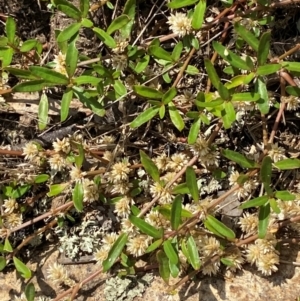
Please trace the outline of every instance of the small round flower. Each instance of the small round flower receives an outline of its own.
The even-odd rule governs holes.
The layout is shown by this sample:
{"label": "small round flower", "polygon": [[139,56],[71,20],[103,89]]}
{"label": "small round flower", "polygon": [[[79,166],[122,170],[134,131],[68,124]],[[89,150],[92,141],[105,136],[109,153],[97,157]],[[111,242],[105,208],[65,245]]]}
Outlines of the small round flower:
{"label": "small round flower", "polygon": [[99,142],[103,144],[114,144],[116,139],[117,138],[111,135],[105,135],[103,136],[102,136]]}
{"label": "small round flower", "polygon": [[54,69],[55,71],[65,75],[67,75],[66,66],[66,55],[59,52],[58,55],[54,55],[55,59],[53,60],[54,66],[55,64]]}
{"label": "small round flower", "polygon": [[159,211],[155,210],[151,210],[146,216],[145,221],[151,225],[158,228],[163,228],[165,229],[169,227],[170,225],[170,223]]}
{"label": "small round flower", "polygon": [[226,256],[226,259],[230,260],[232,263],[232,265],[228,266],[226,266],[226,269],[231,271],[234,272],[238,269],[242,269],[242,266],[244,262],[244,259],[241,252],[237,247],[235,250],[230,253],[230,254]]}
{"label": "small round flower", "polygon": [[232,172],[229,177],[229,184],[232,186],[237,184],[237,181],[240,175],[239,172],[235,171],[232,171]]}
{"label": "small round flower", "polygon": [[82,180],[85,174],[85,172],[82,172],[77,166],[73,166],[69,173],[71,180],[76,182]]}
{"label": "small round flower", "polygon": [[54,154],[54,155],[50,157],[48,161],[50,165],[51,170],[57,171],[61,171],[66,164],[66,161],[64,157],[59,154]]}
{"label": "small round flower", "polygon": [[15,199],[11,198],[4,200],[4,202],[3,207],[5,208],[4,213],[11,214],[14,210],[18,208],[18,204]]}
{"label": "small round flower", "polygon": [[137,229],[131,222],[129,219],[123,219],[121,223],[122,228],[122,232],[127,233],[132,236],[136,236],[138,233],[139,235],[139,233]]}
{"label": "small round flower", "polygon": [[125,196],[119,200],[115,205],[115,209],[114,212],[116,212],[118,216],[125,218],[127,218],[128,217],[130,213],[130,209],[131,207],[134,203],[133,199],[129,197]]}
{"label": "small round flower", "polygon": [[63,152],[67,154],[71,151],[70,139],[65,137],[61,140],[57,138],[56,142],[53,142],[53,147],[56,152]]}
{"label": "small round flower", "polygon": [[22,293],[19,297],[15,296],[13,300],[14,301],[27,301],[27,299],[24,293]]}
{"label": "small round flower", "polygon": [[122,71],[127,68],[128,63],[127,62],[127,56],[125,55],[114,55],[115,56],[112,56],[111,64],[112,62],[112,67],[119,71]]}
{"label": "small round flower", "polygon": [[67,272],[62,265],[55,262],[53,265],[50,265],[47,271],[48,276],[46,277],[50,280],[56,284],[61,284],[66,282],[69,278]]}
{"label": "small round flower", "polygon": [[124,38],[120,36],[115,36],[114,39],[116,43],[116,47],[111,50],[115,53],[118,54],[123,53],[125,49],[128,45],[128,41],[124,40]]}
{"label": "small round flower", "polygon": [[275,265],[279,265],[279,255],[274,252],[270,252],[265,254],[258,259],[256,264],[259,271],[261,271],[264,275],[268,276],[277,271],[278,269],[279,268]]}
{"label": "small round flower", "polygon": [[219,165],[218,158],[219,160],[219,154],[217,152],[213,151],[210,152],[203,156],[199,157],[199,160],[203,166],[207,167],[212,166],[218,167]]}
{"label": "small round flower", "polygon": [[32,160],[36,157],[38,156],[39,152],[38,146],[34,143],[32,142],[30,142],[26,144],[23,149],[23,155],[25,155],[25,160]]}
{"label": "small round flower", "polygon": [[124,161],[116,163],[112,166],[110,173],[109,174],[109,181],[112,183],[114,183],[126,181],[128,180],[128,176],[131,170],[129,167],[130,167],[130,163],[126,160],[122,160]]}
{"label": "small round flower", "polygon": [[107,192],[110,192],[112,194],[119,194],[124,195],[128,193],[129,191],[133,186],[133,184],[127,181],[123,181],[125,182],[120,182],[112,183],[114,184],[110,187],[107,187]]}
{"label": "small round flower", "polygon": [[11,229],[16,227],[22,224],[23,219],[22,218],[22,214],[12,213],[4,217],[4,224],[6,228]]}
{"label": "small round flower", "polygon": [[243,232],[246,233],[246,236],[249,236],[257,232],[258,224],[258,218],[256,215],[250,214],[247,212],[243,214],[243,217],[241,217],[238,223],[240,226]]}
{"label": "small round flower", "polygon": [[222,254],[222,250],[220,248],[220,242],[214,237],[205,236],[201,236],[199,240],[197,241],[197,245],[199,248],[200,252],[203,256],[208,258],[209,257],[216,255],[220,255]]}
{"label": "small round flower", "polygon": [[171,156],[171,161],[170,159],[167,165],[167,169],[177,172],[183,169],[188,162],[189,161],[187,155],[186,155],[183,153],[176,153]]}
{"label": "small round flower", "polygon": [[118,238],[118,234],[114,232],[107,234],[103,237],[101,241],[103,244],[102,248],[107,249],[109,250],[114,243],[117,239]]}
{"label": "small round flower", "polygon": [[286,109],[289,111],[295,110],[294,111],[298,109],[300,105],[300,98],[295,96],[289,95],[291,96],[282,96],[281,99],[282,102],[286,103]]}
{"label": "small round flower", "polygon": [[170,160],[170,158],[164,153],[163,153],[157,157],[156,156],[153,160],[157,167],[160,171],[166,171],[168,164]]}
{"label": "small round flower", "polygon": [[167,22],[170,26],[170,30],[174,32],[173,33],[179,35],[177,36],[182,37],[191,33],[192,29],[192,20],[189,18],[188,18],[186,14],[176,12],[174,16],[172,13],[170,17],[168,17],[168,22]]}
{"label": "small round flower", "polygon": [[285,154],[284,156],[285,150],[285,149],[281,147],[278,147],[278,143],[276,143],[271,145],[271,150],[269,150],[268,154],[275,163],[286,158]]}
{"label": "small round flower", "polygon": [[196,141],[191,147],[191,149],[194,154],[199,156],[200,158],[206,155],[210,152],[210,149],[207,142],[204,138],[200,137],[196,139]]}
{"label": "small round flower", "polygon": [[246,259],[251,265],[257,262],[261,257],[263,253],[262,250],[263,252],[262,246],[257,244],[251,244],[247,246],[246,252],[247,254],[245,255]]}
{"label": "small round flower", "polygon": [[107,259],[109,251],[109,249],[105,248],[101,248],[99,249],[94,253],[94,257],[98,264],[102,265],[103,261],[105,261]]}
{"label": "small round flower", "polygon": [[150,242],[150,238],[148,236],[144,235],[137,235],[137,236],[130,238],[127,244],[127,249],[129,253],[136,257],[141,256],[143,255],[148,247]]}
{"label": "small round flower", "polygon": [[210,275],[208,276],[216,275],[220,267],[220,260],[216,260],[215,262],[212,262],[208,264],[203,267],[202,272],[205,275]]}
{"label": "small round flower", "polygon": [[99,199],[99,191],[98,187],[94,182],[86,178],[82,180],[84,194],[84,198],[83,200],[84,202],[88,202],[90,203]]}
{"label": "small round flower", "polygon": [[171,203],[174,197],[168,189],[162,186],[159,182],[155,182],[154,184],[150,186],[150,192],[153,198],[159,197],[159,198],[158,202],[161,204],[166,204]]}
{"label": "small round flower", "polygon": [[113,156],[111,151],[105,151],[103,155],[103,159],[108,161],[112,161]]}

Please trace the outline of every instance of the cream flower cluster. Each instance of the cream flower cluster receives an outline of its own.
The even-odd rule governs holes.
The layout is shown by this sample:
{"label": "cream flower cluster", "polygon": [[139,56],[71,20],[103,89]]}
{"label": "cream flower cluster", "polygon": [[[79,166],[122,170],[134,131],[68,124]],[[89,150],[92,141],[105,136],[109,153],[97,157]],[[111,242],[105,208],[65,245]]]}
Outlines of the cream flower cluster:
{"label": "cream flower cluster", "polygon": [[166,22],[170,25],[170,29],[172,32],[180,37],[182,37],[191,33],[192,31],[192,20],[189,18],[188,18],[186,14],[176,12],[175,15],[173,14],[172,13],[170,17],[168,17],[168,22]]}

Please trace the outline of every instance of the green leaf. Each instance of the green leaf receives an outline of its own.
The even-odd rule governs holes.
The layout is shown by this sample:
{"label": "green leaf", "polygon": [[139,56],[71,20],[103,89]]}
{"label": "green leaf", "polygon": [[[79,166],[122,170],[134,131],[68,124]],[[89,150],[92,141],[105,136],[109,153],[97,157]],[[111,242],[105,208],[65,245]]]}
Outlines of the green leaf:
{"label": "green leaf", "polygon": [[224,102],[224,100],[220,98],[217,99],[212,101],[206,102],[201,102],[196,100],[196,102],[195,102],[197,106],[198,107],[202,108],[211,107],[216,107],[222,105]]}
{"label": "green leaf", "polygon": [[183,48],[183,44],[180,40],[175,46],[173,49],[172,53],[171,57],[172,56],[173,61],[179,61]]}
{"label": "green leaf", "polygon": [[269,110],[269,98],[268,91],[266,85],[266,84],[262,78],[261,77],[257,77],[257,79],[255,83],[255,91],[260,94],[261,98],[257,101],[257,105],[259,109],[262,114],[268,114]]}
{"label": "green leaf", "polygon": [[43,90],[44,88],[47,84],[44,80],[32,80],[34,81],[29,81],[21,83],[13,87],[13,92],[34,92]]}
{"label": "green leaf", "polygon": [[83,75],[78,77],[77,76],[74,80],[74,83],[77,85],[90,84],[94,86],[97,86],[103,79],[92,76],[87,75]]}
{"label": "green leaf", "polygon": [[8,40],[8,38],[6,37],[2,37],[4,36],[0,37],[0,47],[4,47],[7,46]]}
{"label": "green leaf", "polygon": [[298,62],[286,62],[282,64],[282,67],[286,68],[289,71],[300,72],[300,63]]}
{"label": "green leaf", "polygon": [[275,193],[275,197],[283,201],[292,201],[296,199],[296,196],[288,191],[276,191]]}
{"label": "green leaf", "polygon": [[179,275],[180,269],[180,268],[179,264],[173,264],[169,259],[169,265],[170,273],[173,278],[175,278]]}
{"label": "green leaf", "polygon": [[21,47],[20,46],[20,51],[23,52],[28,52],[34,48],[35,48],[38,42],[38,41],[34,39],[30,39],[23,42],[23,43]]}
{"label": "green leaf", "polygon": [[173,102],[169,102],[168,104],[169,112],[170,117],[172,122],[179,131],[182,131],[184,129],[185,125],[183,120],[179,112]]}
{"label": "green leaf", "polygon": [[123,15],[127,15],[130,19],[130,23],[129,21],[124,27],[120,29],[120,33],[121,35],[124,39],[128,39],[130,37],[132,28],[135,20],[136,4],[136,0],[127,0],[124,7],[123,14]]}
{"label": "green leaf", "polygon": [[40,100],[39,104],[38,113],[38,124],[39,130],[43,130],[47,127],[48,117],[49,106],[47,94],[43,93]]}
{"label": "green leaf", "polygon": [[84,195],[83,184],[81,182],[77,182],[73,190],[72,197],[72,201],[73,199],[74,206],[78,212],[81,212],[83,209],[83,201]]}
{"label": "green leaf", "polygon": [[270,212],[270,205],[269,203],[265,203],[267,204],[261,206],[259,210],[259,216],[258,233],[258,237],[262,240],[265,236],[266,235],[269,222]]}
{"label": "green leaf", "polygon": [[157,240],[153,243],[146,249],[145,253],[150,253],[157,249],[163,242],[163,239],[159,239]]}
{"label": "green leaf", "polygon": [[111,48],[115,48],[116,47],[116,43],[114,39],[108,34],[103,30],[99,28],[95,27],[94,26],[93,30],[102,42],[107,46]]}
{"label": "green leaf", "polygon": [[183,183],[176,185],[172,190],[172,194],[189,194],[189,189],[187,185],[187,183]]}
{"label": "green leaf", "polygon": [[218,89],[217,89],[219,93],[221,98],[225,100],[229,100],[230,94],[229,95],[229,90],[220,82],[219,81]]}
{"label": "green leaf", "polygon": [[217,232],[221,234],[223,236],[228,238],[229,239],[233,239],[235,238],[235,234],[234,231],[229,228],[224,224],[218,220],[214,217],[210,215],[207,216],[207,221],[213,228],[217,230]]}
{"label": "green leaf", "polygon": [[71,18],[77,20],[77,21],[81,19],[81,13],[79,9],[69,2],[67,1],[64,2],[66,3],[57,5],[57,9],[61,11],[66,15]]}
{"label": "green leaf", "polygon": [[31,74],[32,73],[28,70],[24,70],[16,68],[8,67],[6,67],[5,70],[19,78],[26,79],[37,79],[37,77]]}
{"label": "green leaf", "polygon": [[239,36],[241,36],[244,41],[249,45],[257,52],[258,52],[259,44],[259,42],[257,38],[249,31],[242,25],[238,22],[235,22],[234,27]]}
{"label": "green leaf", "polygon": [[124,96],[127,92],[125,85],[123,84],[121,80],[115,80],[114,84],[113,86],[115,91],[118,96],[119,97]]}
{"label": "green leaf", "polygon": [[251,200],[247,201],[241,205],[240,206],[241,209],[245,209],[254,207],[258,207],[267,203],[269,199],[270,198],[266,195],[260,197],[258,197]]}
{"label": "green leaf", "polygon": [[60,113],[61,122],[62,122],[66,120],[69,114],[69,107],[73,97],[73,90],[69,88],[67,88],[67,89],[63,95],[62,97]]}
{"label": "green leaf", "polygon": [[13,44],[14,44],[15,35],[16,31],[16,23],[14,19],[11,17],[9,15],[6,21],[5,28],[8,41],[8,43]]}
{"label": "green leaf", "polygon": [[37,184],[46,182],[50,177],[48,174],[39,174],[41,175],[37,175],[35,178],[34,183],[35,183]]}
{"label": "green leaf", "polygon": [[89,0],[80,0],[80,10],[82,14],[82,17],[85,18],[87,17],[89,9]]}
{"label": "green leaf", "polygon": [[292,95],[298,97],[300,96],[300,88],[295,86],[286,86],[285,91],[290,95]]}
{"label": "green leaf", "polygon": [[7,49],[0,51],[0,61],[2,61],[2,68],[4,68],[10,65],[11,64],[14,52],[13,48],[7,48]]}
{"label": "green leaf", "polygon": [[3,248],[4,251],[9,252],[13,252],[13,249],[9,241],[8,237],[6,237],[5,240]]}
{"label": "green leaf", "polygon": [[55,196],[59,194],[67,188],[70,184],[68,183],[59,183],[61,184],[56,184],[50,185],[49,190],[50,190],[47,194],[48,198],[49,197]]}
{"label": "green leaf", "polygon": [[170,262],[176,265],[177,264],[179,260],[178,255],[171,241],[170,240],[166,240],[163,244],[163,248],[166,255],[169,258]]}
{"label": "green leaf", "polygon": [[282,68],[280,64],[266,64],[268,65],[259,66],[257,69],[256,73],[258,76],[262,76],[269,75],[275,73]]}
{"label": "green leaf", "polygon": [[159,170],[158,169],[154,162],[151,159],[144,151],[140,150],[140,152],[141,162],[143,166],[147,173],[148,174],[150,175],[155,182],[159,182],[160,178]]}
{"label": "green leaf", "polygon": [[27,192],[28,192],[31,187],[31,185],[29,184],[25,184],[23,185],[17,186],[16,188],[12,190],[10,197],[15,199],[19,198],[25,194]]}
{"label": "green leaf", "polygon": [[2,271],[6,266],[6,261],[5,257],[1,256],[0,257],[0,271]]}
{"label": "green leaf", "polygon": [[27,301],[34,301],[35,295],[35,288],[33,283],[30,283],[26,285],[25,290],[25,294]]}
{"label": "green leaf", "polygon": [[172,55],[168,52],[159,46],[153,45],[149,47],[149,54],[150,54],[154,57],[158,59],[160,59],[170,62],[174,61],[173,60]]}
{"label": "green leaf", "polygon": [[60,73],[55,71],[48,68],[37,66],[30,66],[29,69],[32,73],[32,74],[45,80],[48,82],[56,84],[67,85],[69,82],[68,78],[64,75]]}
{"label": "green leaf", "polygon": [[225,265],[231,267],[229,266],[234,266],[234,264],[232,260],[227,258],[221,258],[220,261]]}
{"label": "green leaf", "polygon": [[81,144],[77,143],[77,146],[79,153],[77,156],[74,156],[75,160],[76,167],[79,169],[81,169],[83,163],[85,158],[85,152],[83,146]]}
{"label": "green leaf", "polygon": [[244,59],[237,55],[232,51],[231,51],[219,43],[214,41],[213,43],[213,47],[218,54],[226,61],[232,66],[239,69],[244,70],[251,70]]}
{"label": "green leaf", "polygon": [[272,160],[269,156],[265,156],[262,162],[260,172],[260,178],[268,195],[269,195],[273,192],[272,191],[270,188],[272,171]]}
{"label": "green leaf", "polygon": [[129,218],[130,222],[134,225],[142,232],[154,238],[156,238],[158,239],[162,237],[162,232],[157,229],[142,219],[133,215],[130,215]]}
{"label": "green leaf", "polygon": [[148,65],[150,60],[150,56],[149,55],[145,55],[145,56],[141,58],[134,69],[134,71],[138,74],[145,70],[145,69]]}
{"label": "green leaf", "polygon": [[279,169],[284,170],[288,170],[300,168],[300,160],[298,159],[286,159],[279,161],[275,163],[274,162],[274,166],[278,168]]}
{"label": "green leaf", "polygon": [[194,66],[190,65],[189,64],[185,70],[185,73],[191,75],[198,75],[200,72],[198,68]]}
{"label": "green leaf", "polygon": [[270,199],[269,200],[270,206],[273,211],[277,214],[280,214],[281,210],[278,206],[276,199],[272,198]]}
{"label": "green leaf", "polygon": [[236,120],[236,115],[235,110],[232,103],[230,102],[225,102],[224,104],[225,114],[222,115],[222,118],[224,126],[225,129],[229,129],[234,121]]}
{"label": "green leaf", "polygon": [[77,67],[78,55],[78,51],[75,44],[76,44],[76,41],[74,40],[69,43],[66,54],[66,70],[69,78],[72,78],[75,72]]}
{"label": "green leaf", "polygon": [[199,270],[200,268],[201,262],[200,264],[200,259],[197,245],[196,244],[193,237],[191,236],[189,236],[187,240],[187,246],[188,258],[192,266],[195,270]]}
{"label": "green leaf", "polygon": [[248,101],[246,102],[258,101],[260,99],[260,95],[258,93],[248,92],[244,92],[242,93],[236,93],[232,95],[232,101]]}
{"label": "green leaf", "polygon": [[255,168],[259,167],[257,163],[254,161],[247,158],[241,154],[237,152],[226,149],[223,149],[221,153],[222,153],[223,156],[230,160],[235,162],[244,168]]}
{"label": "green leaf", "polygon": [[162,92],[157,90],[153,88],[148,87],[144,86],[137,85],[133,86],[133,90],[140,96],[147,98],[156,99],[162,99],[163,95],[163,93]]}
{"label": "green leaf", "polygon": [[72,24],[71,24],[62,31],[61,31],[57,37],[57,42],[60,43],[64,42],[68,40],[76,34],[77,34],[81,26],[81,23],[74,23]]}
{"label": "green leaf", "polygon": [[208,74],[209,79],[210,79],[213,86],[217,89],[219,88],[219,86],[220,80],[218,75],[213,65],[209,59],[204,59],[205,67]]}
{"label": "green leaf", "polygon": [[179,226],[181,223],[182,202],[182,197],[181,195],[177,195],[174,200],[172,204],[171,213],[171,226],[173,230],[177,230]]}
{"label": "green leaf", "polygon": [[231,89],[237,87],[241,85],[245,85],[249,84],[252,80],[254,78],[255,74],[256,73],[252,72],[247,75],[238,75],[232,78],[230,82],[225,83],[224,85],[227,89]]}
{"label": "green leaf", "polygon": [[92,28],[94,25],[94,24],[90,19],[84,18],[81,20],[81,25],[84,27],[88,28]]}
{"label": "green leaf", "polygon": [[110,25],[109,26],[106,31],[108,35],[110,35],[114,32],[125,26],[130,20],[130,18],[126,15],[122,14],[124,15],[121,15],[112,21]]}
{"label": "green leaf", "polygon": [[198,189],[196,175],[194,169],[190,166],[189,165],[186,169],[186,182],[189,189],[191,195],[194,201],[197,202],[199,201],[199,191]]}
{"label": "green leaf", "polygon": [[169,262],[168,258],[165,253],[161,250],[159,250],[156,255],[157,260],[159,265],[159,273],[162,279],[167,283],[168,283],[170,277],[170,273]]}
{"label": "green leaf", "polygon": [[202,26],[205,14],[206,8],[206,1],[204,0],[200,0],[198,4],[195,7],[194,13],[192,19],[192,25],[193,29],[199,30]]}
{"label": "green leaf", "polygon": [[192,5],[199,1],[200,0],[174,0],[167,4],[167,5],[169,8],[176,9]]}
{"label": "green leaf", "polygon": [[270,47],[271,31],[266,31],[268,32],[263,33],[260,39],[258,48],[257,59],[258,66],[260,66],[264,65],[267,61],[269,53]]}
{"label": "green leaf", "polygon": [[163,104],[165,104],[165,105],[172,101],[175,97],[177,95],[177,91],[175,87],[172,87],[163,95],[162,100]]}
{"label": "green leaf", "polygon": [[188,144],[194,144],[196,142],[200,129],[201,124],[201,120],[200,118],[196,118],[191,126],[188,137]]}
{"label": "green leaf", "polygon": [[145,111],[138,115],[130,124],[130,125],[132,128],[136,128],[152,119],[158,113],[159,109],[158,107],[150,107]]}
{"label": "green leaf", "polygon": [[27,279],[31,278],[31,271],[24,263],[14,256],[13,259],[13,261],[17,271],[18,271],[23,278]]}
{"label": "green leaf", "polygon": [[109,270],[113,265],[123,250],[123,249],[127,242],[128,238],[128,234],[124,233],[122,233],[115,242],[109,252],[108,255],[107,259],[103,262],[103,272],[105,272]]}
{"label": "green leaf", "polygon": [[165,106],[166,105],[162,105],[159,109],[159,115],[160,119],[163,119],[165,115],[165,109],[166,111]]}

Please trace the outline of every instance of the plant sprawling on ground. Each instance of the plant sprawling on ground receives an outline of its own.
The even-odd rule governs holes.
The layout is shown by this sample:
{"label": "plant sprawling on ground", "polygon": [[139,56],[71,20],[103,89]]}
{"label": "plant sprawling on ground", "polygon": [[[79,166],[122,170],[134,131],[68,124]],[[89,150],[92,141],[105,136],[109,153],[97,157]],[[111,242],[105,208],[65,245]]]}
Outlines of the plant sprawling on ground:
{"label": "plant sprawling on ground", "polygon": [[[108,1],[90,4],[88,0],[80,0],[78,4],[65,0],[51,0],[48,5],[49,11],[62,13],[72,21],[65,28],[55,31],[55,52],[47,52],[37,39],[20,40],[14,16],[5,17],[5,35],[0,37],[1,84],[1,106],[6,106],[6,94],[40,92],[36,130],[43,131],[50,127],[51,94],[60,93],[60,123],[67,123],[70,117],[70,104],[77,98],[90,115],[69,134],[53,138],[48,144],[36,139],[26,142],[21,152],[2,148],[1,153],[7,156],[24,155],[17,172],[6,171],[1,181],[0,252],[0,270],[4,270],[12,263],[23,278],[29,279],[33,274],[17,253],[23,248],[29,248],[38,245],[47,238],[50,230],[58,238],[60,251],[74,261],[84,255],[92,255],[99,265],[99,274],[117,266],[121,279],[108,280],[108,286],[120,282],[121,291],[106,290],[107,300],[113,300],[112,293],[122,300],[130,300],[144,291],[144,284],[139,283],[129,297],[125,292],[130,282],[126,277],[139,271],[135,263],[141,258],[153,268],[158,268],[160,276],[167,283],[171,277],[180,279],[173,290],[197,274],[212,276],[222,270],[228,275],[243,268],[245,262],[255,266],[266,277],[277,271],[280,261],[279,244],[287,242],[299,231],[300,207],[299,154],[289,152],[276,137],[282,117],[296,114],[300,104],[300,89],[295,82],[300,70],[300,63],[293,61],[293,54],[298,51],[299,45],[276,56],[273,46],[276,28],[275,11],[293,1],[243,0],[238,1],[172,0],[146,4],[135,0],[119,1],[118,5]],[[60,300],[69,292],[72,301],[85,280],[78,286],[59,263],[48,268],[48,280],[56,285],[70,286],[69,290],[52,300]],[[93,37],[99,51],[95,57],[87,56],[79,46],[81,37],[87,33]],[[35,300],[35,287],[28,283],[23,295],[15,300]],[[103,24],[97,24],[92,16],[102,11]],[[143,6],[152,11],[138,20]],[[93,217],[100,206],[103,210],[101,219]],[[282,237],[282,228],[288,229],[289,237]],[[37,222],[39,226],[24,232]]]}

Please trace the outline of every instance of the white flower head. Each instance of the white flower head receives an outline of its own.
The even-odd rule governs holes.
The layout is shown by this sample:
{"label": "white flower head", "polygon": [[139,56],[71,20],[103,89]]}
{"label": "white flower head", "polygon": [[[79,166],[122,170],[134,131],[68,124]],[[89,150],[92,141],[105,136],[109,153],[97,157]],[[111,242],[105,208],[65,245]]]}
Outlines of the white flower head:
{"label": "white flower head", "polygon": [[37,144],[33,143],[34,142],[30,142],[26,144],[23,149],[23,155],[25,155],[25,160],[30,160],[30,161],[37,157],[39,153],[39,150]]}
{"label": "white flower head", "polygon": [[171,31],[173,31],[173,33],[179,35],[177,36],[182,37],[191,33],[192,29],[192,20],[189,18],[188,18],[186,14],[176,12],[174,16],[172,13],[170,17],[168,17],[168,22],[167,22],[170,26]]}
{"label": "white flower head", "polygon": [[66,55],[61,52],[59,52],[58,55],[54,55],[55,59],[53,60],[54,66],[55,64],[54,69],[55,71],[65,75],[67,75],[66,66]]}

